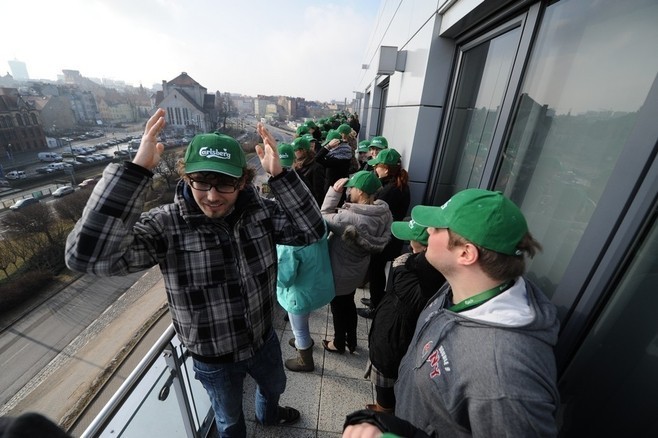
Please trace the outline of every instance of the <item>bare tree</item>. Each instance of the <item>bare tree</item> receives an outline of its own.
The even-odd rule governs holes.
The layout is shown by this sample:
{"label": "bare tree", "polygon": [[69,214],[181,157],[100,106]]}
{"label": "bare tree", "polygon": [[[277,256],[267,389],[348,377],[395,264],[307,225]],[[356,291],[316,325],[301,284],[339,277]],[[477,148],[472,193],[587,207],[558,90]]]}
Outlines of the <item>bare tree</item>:
{"label": "bare tree", "polygon": [[12,244],[9,239],[2,239],[0,242],[0,271],[1,269],[8,279],[9,275],[7,270],[12,264],[16,269],[17,256],[15,252]]}
{"label": "bare tree", "polygon": [[51,233],[50,229],[56,221],[56,219],[51,210],[46,204],[38,203],[6,215],[3,220],[4,225],[9,229],[9,232],[17,236],[29,236],[35,234],[44,234],[50,244],[54,244],[55,240]]}
{"label": "bare tree", "polygon": [[[13,252],[16,256],[18,262],[18,258],[25,262],[31,257],[33,253],[32,249],[33,245],[30,243],[26,244],[27,239],[23,238],[18,240],[14,239],[10,241],[9,245],[10,245]],[[15,266],[18,268],[18,265]]]}
{"label": "bare tree", "polygon": [[88,190],[78,190],[72,194],[60,199],[54,203],[54,209],[57,215],[61,220],[68,221],[75,223],[81,218],[84,208],[89,198],[91,192]]}
{"label": "bare tree", "polygon": [[170,150],[171,151],[165,151],[161,156],[159,164],[154,170],[154,174],[162,177],[166,182],[168,188],[170,188],[172,183],[178,180],[177,163],[182,156],[182,152]]}

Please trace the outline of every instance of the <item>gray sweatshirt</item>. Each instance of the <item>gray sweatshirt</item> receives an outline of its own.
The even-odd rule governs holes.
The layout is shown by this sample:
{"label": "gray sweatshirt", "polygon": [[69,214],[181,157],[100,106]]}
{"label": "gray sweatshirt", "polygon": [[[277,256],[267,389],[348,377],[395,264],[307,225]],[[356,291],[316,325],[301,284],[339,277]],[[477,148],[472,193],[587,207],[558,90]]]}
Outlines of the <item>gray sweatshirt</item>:
{"label": "gray sweatshirt", "polygon": [[520,276],[509,290],[472,310],[456,313],[447,309],[448,283],[434,296],[419,317],[414,337],[401,363],[395,389],[397,402],[395,414],[432,436],[464,437],[468,436],[495,437],[501,436],[512,437],[557,436],[557,426],[555,418],[560,401],[556,385],[556,369],[553,349],[557,339],[559,326],[554,305],[534,285]]}

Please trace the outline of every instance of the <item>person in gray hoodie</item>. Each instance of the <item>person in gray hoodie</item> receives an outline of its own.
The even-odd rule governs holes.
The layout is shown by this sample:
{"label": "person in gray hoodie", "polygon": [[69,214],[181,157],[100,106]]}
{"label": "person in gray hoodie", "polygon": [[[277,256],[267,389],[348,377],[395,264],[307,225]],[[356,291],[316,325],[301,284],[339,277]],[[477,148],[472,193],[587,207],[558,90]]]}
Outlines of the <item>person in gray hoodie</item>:
{"label": "person in gray hoodie", "polygon": [[[383,201],[374,199],[376,191],[381,188],[381,183],[374,173],[366,171],[358,171],[349,178],[340,179],[327,191],[321,211],[330,231],[329,240],[329,251],[335,287],[335,297],[331,302],[331,309],[334,327],[334,340],[323,340],[324,350],[335,353],[344,353],[346,345],[351,353],[355,351],[357,342],[357,316],[354,296],[357,288],[362,285],[367,274],[367,269],[371,254],[382,251],[390,238],[391,232],[392,216],[387,204]],[[347,196],[347,200],[340,209],[338,206],[345,187],[351,188]]]}
{"label": "person in gray hoodie", "polygon": [[395,417],[381,412],[359,411],[348,415],[344,437],[375,436],[382,431],[404,436],[497,437],[557,437],[556,415],[559,404],[554,353],[559,327],[555,306],[525,276],[525,255],[532,257],[541,248],[528,231],[527,223],[518,207],[499,192],[477,189],[468,189],[456,194],[441,207],[417,206],[412,210],[412,219],[420,225],[428,227],[429,237],[426,258],[447,280],[420,315],[412,341],[400,365],[395,388],[396,404]]}

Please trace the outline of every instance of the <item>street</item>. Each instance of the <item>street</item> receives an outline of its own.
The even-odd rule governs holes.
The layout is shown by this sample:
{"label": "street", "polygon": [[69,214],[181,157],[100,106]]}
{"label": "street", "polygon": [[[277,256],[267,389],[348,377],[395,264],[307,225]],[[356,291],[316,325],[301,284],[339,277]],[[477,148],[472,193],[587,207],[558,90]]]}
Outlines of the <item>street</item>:
{"label": "street", "polygon": [[84,331],[86,337],[93,337],[94,332],[85,330],[107,310],[143,273],[139,273],[124,277],[101,278],[87,274],[39,306],[24,317],[0,333],[0,367],[3,371],[0,376],[0,415],[4,415],[11,406],[7,405],[17,393],[38,385],[40,380],[48,371],[49,364],[60,355],[71,357],[75,355],[75,348],[67,348]]}

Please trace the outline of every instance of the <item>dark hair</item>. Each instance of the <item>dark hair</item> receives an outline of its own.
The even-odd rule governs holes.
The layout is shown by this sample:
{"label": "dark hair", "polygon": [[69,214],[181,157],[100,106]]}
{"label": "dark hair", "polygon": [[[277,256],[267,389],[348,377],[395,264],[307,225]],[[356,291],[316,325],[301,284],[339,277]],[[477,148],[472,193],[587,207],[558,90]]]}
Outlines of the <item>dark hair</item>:
{"label": "dark hair", "polygon": [[466,239],[448,228],[449,237],[448,248],[451,249],[457,246],[469,243],[477,248],[479,255],[479,263],[483,271],[491,278],[502,282],[513,279],[524,274],[526,268],[524,255],[533,258],[537,252],[542,250],[540,243],[535,240],[528,231],[517,246],[517,249],[521,251],[521,255],[509,255],[486,249]]}
{"label": "dark hair", "polygon": [[[254,178],[256,173],[254,169],[250,167],[245,166],[243,169],[243,175],[239,179],[240,182],[244,182],[246,184],[251,184]],[[182,158],[177,161],[176,168],[177,172],[180,177],[186,181],[188,181],[189,178],[185,171],[185,162],[183,158]]]}

